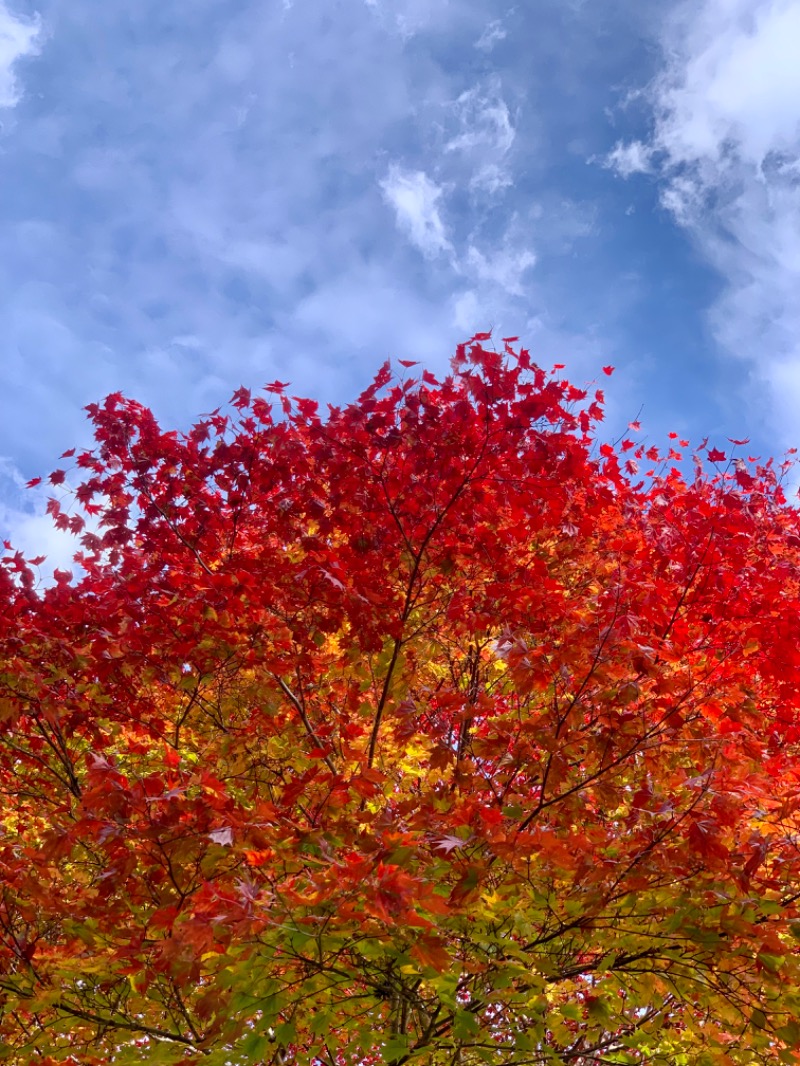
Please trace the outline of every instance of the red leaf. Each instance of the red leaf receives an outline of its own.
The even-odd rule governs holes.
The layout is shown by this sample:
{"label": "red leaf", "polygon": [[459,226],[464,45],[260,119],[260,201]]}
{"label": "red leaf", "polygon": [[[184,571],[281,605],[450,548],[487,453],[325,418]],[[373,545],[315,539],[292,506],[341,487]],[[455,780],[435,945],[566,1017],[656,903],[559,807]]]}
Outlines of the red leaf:
{"label": "red leaf", "polygon": [[602,370],[605,375],[610,376],[614,373],[615,367],[611,365],[602,366]]}
{"label": "red leaf", "polygon": [[710,448],[707,453],[709,461],[716,463],[725,461],[726,457],[725,453],[718,449],[714,448]]}
{"label": "red leaf", "polygon": [[440,973],[444,972],[450,967],[452,960],[444,944],[437,936],[427,935],[420,938],[411,950],[411,955],[419,961],[423,967],[432,969]]}

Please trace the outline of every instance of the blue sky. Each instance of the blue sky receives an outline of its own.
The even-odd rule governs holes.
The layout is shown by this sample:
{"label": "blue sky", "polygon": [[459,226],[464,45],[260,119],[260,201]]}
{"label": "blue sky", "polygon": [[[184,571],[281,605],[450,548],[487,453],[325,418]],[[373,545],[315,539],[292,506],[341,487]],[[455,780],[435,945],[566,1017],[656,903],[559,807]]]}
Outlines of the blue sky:
{"label": "blue sky", "polygon": [[638,416],[655,442],[672,429],[696,439],[750,436],[758,454],[782,454],[800,435],[800,0],[526,0],[193,0],[189,5],[153,0],[0,0],[0,532],[26,551],[49,550],[54,561],[67,550],[42,516],[45,495],[22,491],[23,481],[51,471],[63,449],[88,442],[82,406],[118,389],[146,403],[168,424],[183,426],[226,400],[236,387],[290,379],[297,393],[333,401],[353,397],[386,357],[417,358],[441,372],[457,342],[482,329],[519,336],[544,366],[563,361],[576,384],[595,379],[606,362],[618,368],[608,388],[610,426]]}

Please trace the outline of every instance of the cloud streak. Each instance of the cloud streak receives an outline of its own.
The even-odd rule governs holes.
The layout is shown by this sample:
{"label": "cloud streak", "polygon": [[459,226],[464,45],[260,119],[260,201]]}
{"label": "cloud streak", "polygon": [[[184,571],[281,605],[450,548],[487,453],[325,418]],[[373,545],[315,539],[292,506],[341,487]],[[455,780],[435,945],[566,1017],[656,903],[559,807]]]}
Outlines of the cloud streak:
{"label": "cloud streak", "polygon": [[495,19],[488,23],[475,43],[475,48],[487,52],[491,52],[497,44],[506,39],[507,32],[501,19]]}

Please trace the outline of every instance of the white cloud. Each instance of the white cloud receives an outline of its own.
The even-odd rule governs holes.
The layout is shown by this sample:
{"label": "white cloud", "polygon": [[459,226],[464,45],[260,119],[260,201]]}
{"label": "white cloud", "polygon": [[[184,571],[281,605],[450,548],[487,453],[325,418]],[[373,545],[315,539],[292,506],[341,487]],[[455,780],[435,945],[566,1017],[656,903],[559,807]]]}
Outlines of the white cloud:
{"label": "white cloud", "polygon": [[388,26],[404,40],[408,40],[420,32],[433,26],[449,24],[452,14],[449,0],[387,0],[364,0],[365,5]]}
{"label": "white cloud", "polygon": [[470,246],[467,255],[467,269],[477,280],[495,285],[511,296],[523,296],[524,292],[522,281],[524,273],[536,264],[536,256],[528,249],[501,249],[488,257],[474,246]]}
{"label": "white cloud", "polygon": [[470,189],[475,192],[484,192],[492,196],[512,186],[513,180],[508,170],[496,163],[488,163],[478,168],[470,180]]}
{"label": "white cloud", "polygon": [[414,245],[429,259],[451,248],[439,210],[438,203],[442,196],[442,188],[429,178],[424,171],[407,171],[396,165],[392,165],[386,177],[380,183],[385,199],[394,209],[398,227],[404,231]]}
{"label": "white cloud", "polygon": [[23,20],[14,15],[0,0],[0,107],[9,108],[14,106],[18,101],[20,94],[14,67],[19,59],[37,54],[39,50],[40,30],[39,20]]}
{"label": "white cloud", "polygon": [[604,158],[603,165],[613,170],[626,179],[634,174],[649,172],[652,168],[652,149],[641,141],[636,140],[626,144],[619,142],[611,152]]}
{"label": "white cloud", "polygon": [[495,45],[507,37],[507,33],[501,19],[495,19],[487,24],[480,37],[475,43],[475,47],[481,50],[488,52],[492,51]]}
{"label": "white cloud", "polygon": [[710,312],[716,338],[726,349],[748,361],[756,377],[766,384],[783,417],[783,431],[787,438],[800,436],[797,412],[800,408],[800,228],[800,67],[797,50],[800,39],[800,4],[795,0],[692,0],[679,6],[663,37],[665,66],[650,92],[655,128],[649,144],[618,145],[614,152],[619,172],[657,160],[662,204],[688,232],[726,284],[722,295]]}
{"label": "white cloud", "polygon": [[457,156],[473,170],[468,185],[473,193],[482,193],[493,196],[513,185],[507,157],[515,141],[516,131],[509,108],[503,96],[499,79],[493,77],[464,92],[449,106],[456,126],[444,145],[445,153]]}
{"label": "white cloud", "polygon": [[678,23],[673,31],[680,50],[660,81],[658,139],[674,162],[700,166],[705,177],[714,180],[712,166],[726,170],[734,163],[748,163],[759,168],[769,153],[783,149],[796,152],[800,130],[800,67],[796,50],[800,37],[800,7],[795,0],[709,0],[694,9],[688,25]]}
{"label": "white cloud", "polygon": [[453,104],[461,131],[445,144],[446,151],[462,151],[471,152],[477,149],[483,152],[495,152],[502,156],[510,150],[515,138],[515,131],[507,105],[501,93],[499,81],[493,78],[487,85],[477,85],[461,94]]}

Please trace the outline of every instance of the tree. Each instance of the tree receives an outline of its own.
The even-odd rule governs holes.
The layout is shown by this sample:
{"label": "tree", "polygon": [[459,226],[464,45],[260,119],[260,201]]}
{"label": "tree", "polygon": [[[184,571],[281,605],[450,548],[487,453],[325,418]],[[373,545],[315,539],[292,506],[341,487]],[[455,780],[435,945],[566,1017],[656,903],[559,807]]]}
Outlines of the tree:
{"label": "tree", "polygon": [[266,387],[276,400],[238,390],[229,413],[214,412],[184,434],[162,431],[150,411],[116,394],[89,409],[97,443],[52,477],[54,521],[81,537],[80,571],[37,589],[35,565],[9,549],[3,561],[0,624],[0,1060],[18,1063],[394,1064],[724,1064],[800,1062],[799,877],[800,521],[780,489],[785,467],[729,459],[715,447],[686,474],[677,440],[667,454],[625,438],[617,448],[596,441],[603,401],[540,369],[509,339],[499,355],[481,334],[457,350],[451,377],[395,378],[387,364],[356,402],[321,416],[313,401],[288,398],[280,381]]}

